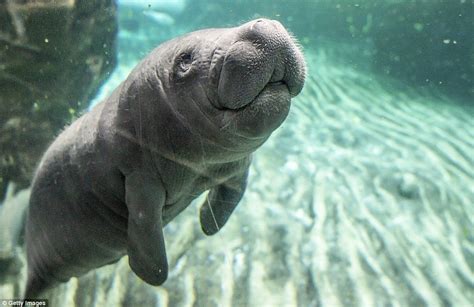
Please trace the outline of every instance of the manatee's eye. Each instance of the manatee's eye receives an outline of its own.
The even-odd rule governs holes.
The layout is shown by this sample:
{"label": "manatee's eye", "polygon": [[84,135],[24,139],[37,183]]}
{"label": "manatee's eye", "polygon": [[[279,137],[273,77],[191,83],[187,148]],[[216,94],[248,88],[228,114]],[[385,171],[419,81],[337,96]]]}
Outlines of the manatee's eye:
{"label": "manatee's eye", "polygon": [[186,72],[191,68],[192,62],[192,57],[191,53],[184,53],[179,56],[178,63],[177,63],[179,68],[182,72]]}

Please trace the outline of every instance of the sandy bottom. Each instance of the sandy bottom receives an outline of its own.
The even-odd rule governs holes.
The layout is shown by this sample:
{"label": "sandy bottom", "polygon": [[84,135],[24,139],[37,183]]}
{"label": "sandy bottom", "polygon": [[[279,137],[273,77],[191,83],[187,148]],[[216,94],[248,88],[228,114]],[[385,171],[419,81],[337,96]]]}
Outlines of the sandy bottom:
{"label": "sandy bottom", "polygon": [[[126,257],[117,264],[97,270],[78,280],[74,279],[49,293],[51,306],[171,306],[448,306],[470,306],[474,300],[474,180],[472,110],[461,106],[440,95],[415,91],[389,80],[382,80],[361,69],[355,69],[327,50],[323,49],[306,53],[309,70],[308,80],[303,93],[295,99],[288,120],[255,155],[246,195],[227,225],[215,237],[205,237],[200,230],[196,205],[189,208],[166,228],[167,248],[171,271],[169,279],[163,287],[154,288],[143,283],[130,271]],[[0,297],[13,297],[14,283],[0,286]]]}

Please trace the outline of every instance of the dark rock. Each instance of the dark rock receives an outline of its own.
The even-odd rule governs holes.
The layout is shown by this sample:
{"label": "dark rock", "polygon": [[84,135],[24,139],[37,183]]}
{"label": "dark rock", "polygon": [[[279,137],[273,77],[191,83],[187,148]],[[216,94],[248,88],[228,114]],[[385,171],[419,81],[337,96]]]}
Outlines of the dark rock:
{"label": "dark rock", "polygon": [[4,196],[8,182],[15,182],[18,189],[28,186],[33,171],[42,153],[49,143],[63,126],[89,105],[88,101],[92,98],[115,66],[115,42],[117,27],[115,13],[116,9],[114,0],[60,0],[56,1],[42,0],[8,0],[0,2],[0,201]]}

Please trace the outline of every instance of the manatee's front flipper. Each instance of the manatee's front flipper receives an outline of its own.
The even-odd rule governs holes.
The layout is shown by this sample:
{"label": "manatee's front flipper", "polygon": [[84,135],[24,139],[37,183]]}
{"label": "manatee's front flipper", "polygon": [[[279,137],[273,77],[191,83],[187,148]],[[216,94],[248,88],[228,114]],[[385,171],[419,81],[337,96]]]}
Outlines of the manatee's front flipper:
{"label": "manatee's front flipper", "polygon": [[203,232],[207,235],[212,235],[218,232],[224,225],[241,199],[245,191],[247,182],[248,170],[242,174],[227,181],[211,189],[206,199],[200,209],[200,221]]}
{"label": "manatee's front flipper", "polygon": [[162,211],[165,201],[165,191],[162,182],[157,178],[151,175],[139,172],[134,172],[126,177],[125,183],[126,197],[126,203],[129,211],[128,224],[128,248],[129,264],[133,271],[142,279],[146,282],[153,285],[160,285],[167,279],[168,271],[168,266],[162,227]]}

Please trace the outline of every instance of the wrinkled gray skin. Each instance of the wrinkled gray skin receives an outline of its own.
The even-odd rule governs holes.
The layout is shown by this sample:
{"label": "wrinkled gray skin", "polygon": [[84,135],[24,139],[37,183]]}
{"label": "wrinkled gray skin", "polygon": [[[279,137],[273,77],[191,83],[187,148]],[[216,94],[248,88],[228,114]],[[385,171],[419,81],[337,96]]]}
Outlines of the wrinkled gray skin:
{"label": "wrinkled gray skin", "polygon": [[190,204],[192,200],[206,190],[210,190],[207,199],[200,208],[200,223],[205,234],[212,235],[221,229],[244,194],[251,153],[256,150],[285,119],[289,111],[290,99],[302,90],[305,74],[304,58],[280,22],[258,19],[234,28],[200,30],[166,42],[153,51],[140,63],[110,97],[73,123],[53,143],[43,157],[34,179],[26,227],[28,274],[25,298],[35,298],[46,289],[73,276],[79,276],[95,268],[117,261],[128,253],[130,267],[142,279],[151,285],[160,285],[167,279],[168,269],[162,228]]}

